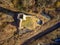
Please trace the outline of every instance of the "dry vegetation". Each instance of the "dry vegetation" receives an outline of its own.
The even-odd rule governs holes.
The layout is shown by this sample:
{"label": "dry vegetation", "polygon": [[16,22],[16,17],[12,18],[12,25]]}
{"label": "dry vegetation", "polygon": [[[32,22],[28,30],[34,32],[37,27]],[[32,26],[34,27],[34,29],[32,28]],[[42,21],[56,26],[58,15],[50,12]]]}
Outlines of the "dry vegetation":
{"label": "dry vegetation", "polygon": [[13,22],[14,21],[12,17],[7,15],[3,13],[0,13],[0,41],[6,39],[7,39],[7,38],[12,36],[12,32],[13,34],[15,30],[16,32],[16,27],[10,24],[10,22]]}
{"label": "dry vegetation", "polygon": [[60,28],[59,28],[54,31],[38,39],[28,44],[31,45],[37,45],[38,43],[42,45],[49,44],[47,43],[55,42],[53,40],[58,37],[60,36]]}
{"label": "dry vegetation", "polygon": [[[49,1],[48,0],[0,0],[0,6],[4,7],[4,8],[7,8],[7,9],[14,10],[14,11],[27,12],[27,13],[30,13],[33,14],[34,13],[35,15],[41,12],[41,11],[43,8],[48,8],[49,10],[52,10],[53,9],[53,12],[50,11],[51,14],[55,14],[55,13],[52,13],[55,12],[55,10],[56,8],[60,8],[60,0],[49,0]],[[16,27],[14,25],[11,25],[11,22],[13,22],[15,20],[10,16],[7,15],[8,15],[0,12],[0,45],[20,45],[19,41],[20,41],[20,38],[18,37],[18,35],[14,35],[14,33],[16,31]],[[55,30],[57,30],[41,38],[41,39],[36,40],[36,42],[32,42],[31,45],[37,45],[37,44],[39,42],[39,43],[50,43],[52,40],[51,39],[53,39],[57,37],[57,35],[60,35],[60,28]],[[57,14],[59,14],[57,13]],[[19,40],[18,40],[19,39]],[[29,45],[29,44],[28,45]]]}

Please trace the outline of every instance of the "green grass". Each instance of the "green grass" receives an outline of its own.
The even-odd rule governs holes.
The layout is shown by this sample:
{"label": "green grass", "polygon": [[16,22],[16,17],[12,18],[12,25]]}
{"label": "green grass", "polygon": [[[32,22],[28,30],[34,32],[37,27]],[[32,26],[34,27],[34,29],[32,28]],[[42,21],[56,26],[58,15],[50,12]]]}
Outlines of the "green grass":
{"label": "green grass", "polygon": [[30,17],[27,17],[25,21],[24,19],[22,22],[22,26],[25,27],[29,27],[33,25],[32,20]]}

